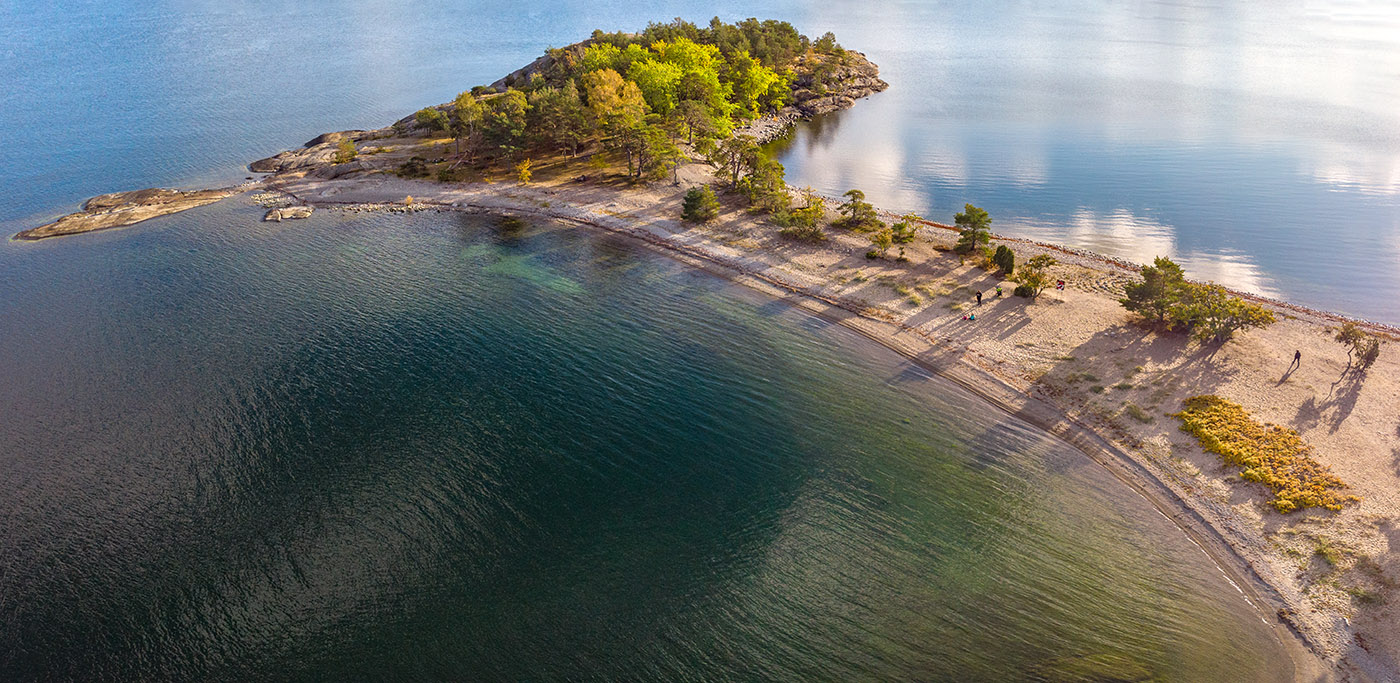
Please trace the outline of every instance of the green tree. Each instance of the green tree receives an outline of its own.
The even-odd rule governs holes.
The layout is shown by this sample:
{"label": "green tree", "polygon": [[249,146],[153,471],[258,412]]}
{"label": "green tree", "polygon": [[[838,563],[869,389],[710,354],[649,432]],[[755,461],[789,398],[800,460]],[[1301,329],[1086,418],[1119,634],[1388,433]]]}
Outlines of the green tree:
{"label": "green tree", "polygon": [[990,241],[991,234],[990,230],[991,218],[986,211],[969,203],[965,205],[964,212],[955,214],[955,225],[960,231],[960,236],[955,246],[957,253],[966,254],[972,253]]}
{"label": "green tree", "polygon": [[1125,287],[1126,297],[1119,301],[1127,310],[1137,313],[1144,319],[1160,327],[1166,323],[1169,312],[1181,297],[1182,289],[1186,283],[1182,268],[1166,257],[1157,257],[1152,266],[1144,266],[1142,270],[1143,282],[1130,284]]}
{"label": "green tree", "polygon": [[1335,337],[1336,341],[1348,347],[1348,368],[1352,367],[1354,363],[1359,370],[1368,369],[1379,356],[1380,341],[1375,337],[1366,333],[1353,323],[1347,322],[1338,331]]}
{"label": "green tree", "polygon": [[530,126],[533,137],[546,146],[563,151],[567,150],[571,156],[577,156],[579,147],[588,137],[591,126],[591,120],[573,81],[569,79],[562,88],[545,87],[535,91],[529,96],[530,108]]}
{"label": "green tree", "polygon": [[682,207],[682,219],[693,222],[707,222],[718,216],[720,209],[720,205],[712,189],[707,186],[699,186],[690,189],[684,197]]}
{"label": "green tree", "polygon": [[754,159],[753,168],[738,182],[738,190],[748,199],[750,206],[771,213],[778,210],[788,208],[790,203],[785,182],[785,170],[780,162],[759,154]]}
{"label": "green tree", "polygon": [[429,107],[420,110],[415,113],[415,122],[420,126],[431,132],[444,132],[449,129],[450,123],[448,115],[437,108]]}
{"label": "green tree", "polygon": [[460,157],[463,153],[463,144],[465,141],[468,156],[474,157],[475,149],[477,143],[484,114],[484,109],[480,101],[469,91],[460,93],[453,101],[453,112],[449,123],[450,131],[454,137],[456,152]]}
{"label": "green tree", "polygon": [[1169,310],[1168,319],[1172,326],[1191,329],[1194,337],[1201,341],[1224,341],[1230,339],[1236,331],[1257,327],[1262,328],[1275,322],[1274,314],[1261,306],[1231,295],[1224,287],[1214,284],[1185,283],[1181,288],[1181,298]]}
{"label": "green tree", "polygon": [[738,135],[722,140],[709,156],[708,160],[716,169],[716,175],[728,181],[731,187],[737,187],[741,175],[747,170],[753,168],[760,156],[760,151],[755,139],[748,135]]}
{"label": "green tree", "polygon": [[1045,254],[1040,254],[1029,259],[1021,267],[1015,279],[1019,284],[1015,291],[1017,295],[1035,299],[1052,283],[1048,269],[1058,262],[1052,257]]}
{"label": "green tree", "polygon": [[334,155],[333,162],[338,164],[347,163],[355,159],[358,154],[354,141],[349,138],[342,138],[337,144],[337,150]]}
{"label": "green tree", "polygon": [[879,218],[874,206],[865,201],[865,195],[862,190],[852,189],[842,194],[848,199],[837,209],[844,217],[839,221],[842,226],[854,231],[868,231],[883,228],[884,224]]}
{"label": "green tree", "polygon": [[503,93],[486,101],[483,122],[485,138],[507,157],[511,157],[523,148],[527,126],[529,106],[527,96],[522,92],[512,88]]}
{"label": "green tree", "polygon": [[649,109],[637,85],[626,81],[615,71],[608,69],[585,73],[582,79],[589,109],[597,126],[607,135],[615,135],[643,121]]}
{"label": "green tree", "polygon": [[698,100],[687,99],[680,101],[677,111],[678,118],[686,128],[688,144],[694,145],[697,132],[702,138],[712,136],[715,132],[714,121],[709,109],[704,103]]}
{"label": "green tree", "polygon": [[736,108],[736,114],[742,118],[749,119],[756,117],[760,108],[760,98],[765,96],[773,85],[780,80],[779,76],[772,70],[750,56],[748,52],[743,50],[727,56],[726,63],[720,74],[721,80],[729,85],[732,90],[731,100]]}
{"label": "green tree", "polygon": [[992,257],[992,261],[1003,275],[1010,275],[1014,270],[1015,257],[1014,252],[1005,245],[998,245]]}
{"label": "green tree", "polygon": [[633,61],[627,73],[627,79],[637,85],[652,112],[668,117],[678,104],[677,88],[684,72],[676,65],[651,59]]}

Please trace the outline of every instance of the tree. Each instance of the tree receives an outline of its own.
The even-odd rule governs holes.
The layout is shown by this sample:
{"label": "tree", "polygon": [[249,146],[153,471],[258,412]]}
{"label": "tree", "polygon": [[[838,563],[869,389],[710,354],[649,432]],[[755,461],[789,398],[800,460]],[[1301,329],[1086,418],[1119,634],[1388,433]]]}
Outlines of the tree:
{"label": "tree", "polygon": [[436,131],[447,131],[449,127],[449,117],[442,111],[432,107],[422,109],[415,113],[415,122],[420,126],[431,132]]}
{"label": "tree", "polygon": [[1019,296],[1025,296],[1035,299],[1050,285],[1051,281],[1048,269],[1057,263],[1054,258],[1046,254],[1040,254],[1029,259],[1021,268],[1015,279],[1019,284],[1014,293]]}
{"label": "tree", "polygon": [[708,107],[701,100],[687,99],[680,102],[677,109],[678,118],[686,128],[688,144],[694,145],[695,137],[698,132],[702,138],[709,137],[715,133],[713,118]]}
{"label": "tree", "polygon": [[625,80],[612,68],[585,73],[582,79],[589,109],[598,127],[608,135],[613,135],[636,124],[644,119],[649,109],[637,85]]}
{"label": "tree", "polygon": [[892,231],[889,227],[882,227],[870,234],[869,238],[874,248],[866,254],[866,258],[885,258],[889,249],[894,243]]}
{"label": "tree", "polygon": [[865,201],[865,195],[862,190],[852,189],[842,195],[848,198],[838,209],[843,216],[840,222],[842,226],[854,231],[865,231],[883,228],[884,224],[879,218],[874,206]]}
{"label": "tree", "polygon": [[1127,310],[1137,313],[1155,325],[1161,326],[1166,323],[1169,312],[1179,299],[1185,282],[1183,269],[1166,257],[1157,257],[1152,266],[1142,267],[1143,282],[1130,284],[1125,287],[1126,297],[1119,301]]}
{"label": "tree", "polygon": [[958,253],[965,254],[972,253],[990,241],[990,232],[991,218],[985,210],[969,203],[965,205],[964,212],[955,215],[955,224],[961,232],[955,248]]}
{"label": "tree", "polygon": [[771,213],[778,210],[788,208],[790,202],[785,181],[785,170],[780,162],[760,154],[755,156],[753,169],[738,182],[738,190],[749,200],[750,206]]}
{"label": "tree", "polygon": [[337,145],[337,150],[334,156],[334,163],[340,164],[349,162],[355,159],[358,153],[354,141],[349,138],[342,138]]}
{"label": "tree", "polygon": [[1337,333],[1335,337],[1336,341],[1348,347],[1348,365],[1349,369],[1355,362],[1358,370],[1368,369],[1379,356],[1380,340],[1366,333],[1353,323],[1347,322]]}
{"label": "tree", "polygon": [[993,263],[1003,275],[1009,275],[1013,272],[1015,259],[1014,252],[1005,245],[998,245],[992,257]]}
{"label": "tree", "polygon": [[1264,327],[1275,322],[1274,314],[1261,306],[1231,295],[1223,286],[1212,284],[1185,283],[1180,287],[1181,297],[1169,310],[1168,319],[1172,326],[1194,330],[1192,335],[1201,341],[1224,341],[1230,339],[1236,331],[1257,327]]}
{"label": "tree", "polygon": [[544,145],[561,150],[568,150],[571,156],[577,156],[579,146],[588,136],[591,126],[590,118],[572,78],[562,88],[545,87],[535,91],[529,96],[530,108],[530,124],[533,137]]}
{"label": "tree", "polygon": [[905,244],[912,243],[915,239],[920,224],[923,220],[920,216],[913,214],[907,214],[902,216],[900,221],[895,222],[892,226],[893,241],[897,244]]}
{"label": "tree", "polygon": [[731,187],[737,187],[740,175],[755,165],[761,153],[754,137],[747,135],[737,135],[721,141],[709,156],[710,163],[716,167],[716,175],[728,180]]}
{"label": "tree", "polygon": [[532,175],[532,164],[531,159],[527,158],[516,164],[515,169],[519,184],[524,185],[530,182]]}
{"label": "tree", "polygon": [[511,157],[523,147],[526,129],[529,106],[526,95],[518,90],[508,88],[505,93],[487,100],[483,121],[484,132],[487,139],[491,143],[507,157]]}
{"label": "tree", "polygon": [[676,65],[649,59],[633,62],[627,72],[627,80],[636,84],[652,112],[665,116],[670,115],[677,105],[677,87],[683,75],[683,71]]}
{"label": "tree", "polygon": [[718,216],[720,205],[712,189],[707,186],[698,186],[690,189],[685,195],[682,206],[682,219],[693,222],[706,222]]}
{"label": "tree", "polygon": [[461,93],[453,100],[453,113],[450,123],[450,129],[454,137],[456,148],[456,153],[460,156],[462,152],[462,142],[466,142],[469,155],[474,157],[475,147],[484,113],[484,109],[480,102],[470,91]]}

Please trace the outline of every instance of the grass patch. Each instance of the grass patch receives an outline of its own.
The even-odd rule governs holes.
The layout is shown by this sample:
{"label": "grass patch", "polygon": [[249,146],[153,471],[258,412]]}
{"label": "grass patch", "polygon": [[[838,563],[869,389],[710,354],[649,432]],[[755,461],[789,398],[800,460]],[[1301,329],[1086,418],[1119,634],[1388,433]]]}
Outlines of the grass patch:
{"label": "grass patch", "polygon": [[1133,419],[1144,424],[1153,422],[1155,418],[1140,407],[1135,404],[1130,402],[1125,405],[1124,413]]}
{"label": "grass patch", "polygon": [[1314,556],[1319,557],[1324,560],[1327,564],[1334,567],[1341,563],[1342,559],[1342,551],[1338,548],[1328,539],[1324,537],[1314,537]]}
{"label": "grass patch", "polygon": [[1098,394],[1102,394],[1107,389],[1102,385],[1093,385],[1090,389],[1093,393]]}
{"label": "grass patch", "polygon": [[1080,373],[1070,373],[1064,378],[1069,384],[1077,383],[1083,381],[1096,382],[1100,379],[1092,374],[1085,372]]}
{"label": "grass patch", "polygon": [[1114,386],[1114,389],[1119,390],[1130,390],[1134,388],[1134,384],[1123,382]]}
{"label": "grass patch", "polygon": [[1072,362],[1076,360],[1076,357],[1072,355],[1063,355],[1056,358],[1057,361]]}
{"label": "grass patch", "polygon": [[1181,429],[1197,437],[1204,449],[1220,456],[1224,462],[1242,467],[1242,479],[1261,483],[1273,490],[1275,498],[1269,503],[1282,514],[1312,506],[1337,511],[1346,503],[1358,501],[1358,497],[1345,493],[1347,486],[1325,466],[1310,457],[1311,447],[1300,439],[1296,431],[1255,421],[1242,406],[1213,395],[1205,395],[1186,399],[1183,410],[1172,415],[1182,421]]}

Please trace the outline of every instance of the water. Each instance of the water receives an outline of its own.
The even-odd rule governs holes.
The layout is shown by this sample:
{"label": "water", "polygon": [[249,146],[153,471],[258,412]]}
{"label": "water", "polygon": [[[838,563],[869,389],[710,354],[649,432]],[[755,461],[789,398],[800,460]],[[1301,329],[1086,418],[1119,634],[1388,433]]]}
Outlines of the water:
{"label": "water", "polygon": [[719,1],[700,14],[685,2],[480,2],[457,10],[424,3],[151,3],[82,1],[56,4],[16,0],[0,4],[0,77],[7,86],[0,122],[0,228],[11,233],[70,210],[89,195],[156,185],[201,186],[240,179],[245,164],[330,130],[377,127],[525,64],[547,47],[572,43],[597,28],[640,28],[647,20],[765,17],[787,18],[811,36],[829,30],[879,63],[892,88],[818,127],[804,128],[782,157],[792,181],[833,195],[858,186],[880,205],[948,222],[965,201],[987,207],[1002,232],[1089,248],[1138,261],[1172,255],[1194,276],[1318,307],[1400,324],[1400,48],[1400,10],[1372,2],[1284,7],[1243,2],[1125,4],[1079,0],[1001,5],[971,2],[869,2]]}
{"label": "water", "polygon": [[1019,679],[1082,666],[1090,657],[1171,680],[1286,680],[1290,673],[1269,628],[1182,533],[1087,458],[845,330],[618,240],[582,228],[543,224],[512,228],[457,214],[317,216],[296,223],[260,224],[260,208],[241,198],[130,228],[0,250],[0,407],[0,679],[483,679]]}

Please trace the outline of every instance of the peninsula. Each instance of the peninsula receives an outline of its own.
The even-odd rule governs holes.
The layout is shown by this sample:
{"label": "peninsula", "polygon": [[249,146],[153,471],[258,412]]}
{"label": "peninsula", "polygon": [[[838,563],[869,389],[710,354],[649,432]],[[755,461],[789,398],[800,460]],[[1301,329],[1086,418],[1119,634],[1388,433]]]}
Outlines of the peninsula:
{"label": "peninsula", "polygon": [[[1400,573],[1400,361],[1393,349],[1400,331],[1186,281],[1167,259],[1144,268],[1053,245],[995,236],[986,213],[971,205],[950,225],[873,208],[856,189],[837,199],[787,186],[781,165],[763,155],[759,143],[782,133],[794,121],[844,108],[886,87],[873,63],[827,35],[811,41],[780,21],[700,27],[680,22],[652,26],[640,34],[595,33],[588,41],[554,50],[517,72],[382,128],[329,133],[249,166],[266,177],[246,189],[278,219],[306,216],[310,207],[355,211],[460,211],[563,221],[621,234],[860,332],[1083,451],[1151,501],[1209,554],[1293,649],[1298,679],[1394,680],[1400,673],[1400,620],[1393,605]],[[68,217],[18,236],[33,239],[119,225]],[[218,199],[198,194],[166,205]]]}

